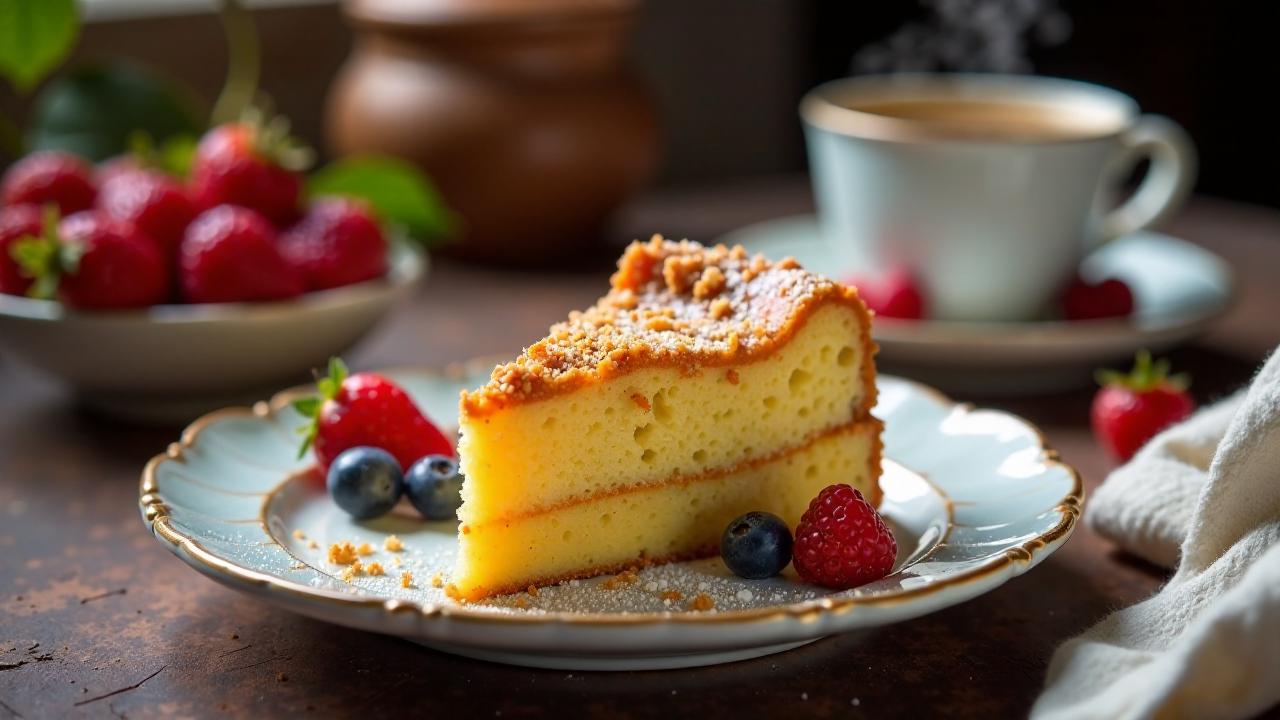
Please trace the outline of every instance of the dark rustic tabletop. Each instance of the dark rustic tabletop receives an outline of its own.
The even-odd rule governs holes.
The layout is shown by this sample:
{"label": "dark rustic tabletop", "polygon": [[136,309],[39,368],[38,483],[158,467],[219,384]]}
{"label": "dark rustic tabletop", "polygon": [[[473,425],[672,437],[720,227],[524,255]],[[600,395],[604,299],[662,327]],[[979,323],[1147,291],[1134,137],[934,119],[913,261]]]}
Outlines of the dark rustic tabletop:
{"label": "dark rustic tabletop", "polygon": [[[433,652],[397,639],[323,624],[277,609],[217,585],[184,565],[149,536],[137,512],[137,479],[144,462],[177,436],[178,428],[136,428],[88,415],[58,385],[5,359],[0,344],[0,717],[305,716],[573,717],[932,716],[999,717],[1024,715],[1037,693],[1053,647],[1111,610],[1150,595],[1166,577],[1161,571],[1120,554],[1085,527],[1036,570],[970,602],[906,623],[824,640],[785,654],[705,669],[611,674],[536,670],[485,663]],[[419,295],[348,357],[357,368],[412,364],[439,365],[483,354],[510,352],[537,338],[549,323],[596,298],[606,283],[609,248],[593,269],[557,274],[500,272],[438,261]],[[1172,354],[1176,365],[1193,373],[1197,398],[1207,401],[1243,384],[1268,350],[1280,343],[1280,212],[1198,198],[1167,229],[1224,256],[1237,269],[1240,295],[1229,316],[1199,341]],[[703,240],[744,224],[810,208],[802,178],[769,179],[651,194],[622,212],[612,236],[618,240],[656,231]],[[1036,422],[1092,489],[1110,469],[1086,427],[1090,390],[1020,399],[962,398],[1005,408]]]}

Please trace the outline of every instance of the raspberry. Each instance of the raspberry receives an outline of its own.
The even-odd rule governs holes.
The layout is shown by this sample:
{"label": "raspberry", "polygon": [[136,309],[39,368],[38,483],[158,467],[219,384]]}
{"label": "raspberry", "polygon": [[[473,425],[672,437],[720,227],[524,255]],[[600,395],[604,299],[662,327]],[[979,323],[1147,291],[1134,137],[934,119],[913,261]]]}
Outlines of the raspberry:
{"label": "raspberry", "polygon": [[880,579],[890,572],[897,555],[896,540],[878,513],[857,490],[846,484],[837,484],[825,487],[809,505],[796,528],[793,563],[801,578],[812,583],[839,590],[847,589]]}
{"label": "raspberry", "polygon": [[867,307],[880,317],[910,320],[922,320],[927,316],[926,302],[920,281],[904,268],[895,268],[877,276],[850,278],[847,283],[855,286]]}
{"label": "raspberry", "polygon": [[1135,305],[1132,290],[1125,282],[1117,278],[1108,278],[1096,284],[1092,284],[1077,276],[1066,290],[1062,300],[1063,315],[1069,321],[1123,317],[1132,314]]}

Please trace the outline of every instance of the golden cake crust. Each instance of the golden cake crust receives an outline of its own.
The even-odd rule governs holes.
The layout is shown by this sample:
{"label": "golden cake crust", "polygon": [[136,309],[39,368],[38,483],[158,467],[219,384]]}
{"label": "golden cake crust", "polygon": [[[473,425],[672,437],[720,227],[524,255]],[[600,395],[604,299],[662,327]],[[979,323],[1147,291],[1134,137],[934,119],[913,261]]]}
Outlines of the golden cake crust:
{"label": "golden cake crust", "polygon": [[[792,257],[772,263],[761,255],[749,256],[741,246],[708,248],[689,241],[672,242],[655,235],[648,243],[632,242],[620,260],[608,293],[587,311],[571,313],[569,320],[553,325],[547,337],[529,347],[514,361],[497,367],[484,387],[461,394],[461,413],[477,419],[508,406],[539,400],[646,367],[663,366],[687,368],[694,373],[699,367],[738,364],[762,360],[788,341],[814,311],[828,303],[841,303],[863,315],[862,327],[870,328],[869,313],[854,288],[805,271]],[[864,383],[869,390],[857,415],[865,414],[875,401],[873,362],[863,363]],[[862,339],[864,357],[871,358],[875,349],[867,330]]]}

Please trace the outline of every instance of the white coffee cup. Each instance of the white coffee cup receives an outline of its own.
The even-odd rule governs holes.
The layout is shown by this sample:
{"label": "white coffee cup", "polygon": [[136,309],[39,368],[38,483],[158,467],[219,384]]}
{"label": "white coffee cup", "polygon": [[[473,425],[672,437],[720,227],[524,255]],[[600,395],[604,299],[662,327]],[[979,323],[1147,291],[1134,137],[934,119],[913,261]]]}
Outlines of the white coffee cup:
{"label": "white coffee cup", "polygon": [[[1167,118],[1140,114],[1134,100],[1116,91],[1081,82],[1033,76],[915,74],[848,78],[821,85],[808,93],[801,103],[813,183],[823,233],[849,267],[864,275],[904,267],[922,283],[932,320],[1020,321],[1044,314],[1072,276],[1084,255],[1099,244],[1156,223],[1177,207],[1189,192],[1195,173],[1195,153],[1187,134]],[[1150,159],[1150,169],[1132,195],[1117,207],[1109,208],[1123,180],[1142,159]]]}

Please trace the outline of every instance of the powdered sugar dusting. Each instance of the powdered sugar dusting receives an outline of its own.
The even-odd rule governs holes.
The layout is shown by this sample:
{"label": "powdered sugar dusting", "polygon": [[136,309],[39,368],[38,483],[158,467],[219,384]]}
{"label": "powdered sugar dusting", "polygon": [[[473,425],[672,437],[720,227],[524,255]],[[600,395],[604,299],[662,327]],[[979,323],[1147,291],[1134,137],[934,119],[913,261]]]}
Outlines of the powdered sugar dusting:
{"label": "powdered sugar dusting", "polygon": [[[713,613],[779,605],[815,599],[826,592],[801,583],[791,575],[761,580],[744,580],[731,574],[717,557],[703,560],[655,566],[636,572],[636,581],[629,583],[608,582],[614,576],[572,581],[540,589],[537,598],[521,593],[492,598],[476,605],[525,612],[621,613],[703,612]],[[710,610],[694,610],[693,605],[698,594],[705,594],[715,604]]]}

